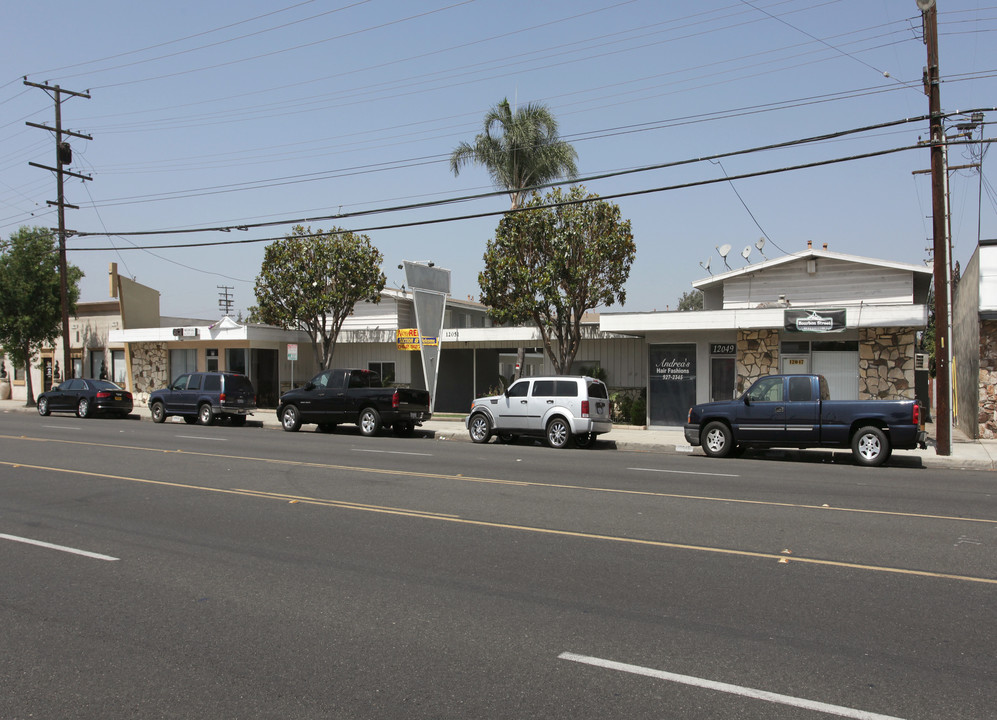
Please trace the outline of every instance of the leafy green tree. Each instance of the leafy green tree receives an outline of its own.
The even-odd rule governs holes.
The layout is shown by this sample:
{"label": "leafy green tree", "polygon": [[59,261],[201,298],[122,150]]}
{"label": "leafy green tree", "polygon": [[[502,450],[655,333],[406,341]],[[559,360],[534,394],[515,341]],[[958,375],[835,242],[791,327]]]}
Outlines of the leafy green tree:
{"label": "leafy green tree", "polygon": [[506,98],[487,113],[484,119],[484,132],[476,136],[474,143],[461,142],[451,155],[450,167],[455,176],[459,174],[461,167],[469,163],[484,165],[496,186],[508,190],[512,209],[519,208],[527,194],[527,189],[560,178],[574,179],[577,175],[577,153],[571,145],[558,137],[558,123],[548,108],[541,104],[529,104],[513,112]]}
{"label": "leafy green tree", "polygon": [[[587,195],[584,187],[574,187],[566,194],[558,187],[542,198],[536,193],[524,207],[534,209],[508,214],[501,220],[494,238],[489,240],[484,257],[485,268],[478,278],[483,300],[495,322],[506,324],[533,323],[539,328],[546,352],[559,375],[569,372],[582,339],[581,322],[584,313],[596,307],[625,303],[625,284],[637,251],[629,220],[621,220],[619,206],[598,199],[598,195]],[[559,203],[569,203],[555,207],[540,207]]]}
{"label": "leafy green tree", "polygon": [[[61,332],[62,320],[58,247],[52,232],[46,229],[22,227],[6,241],[0,241],[0,345],[16,366],[26,368],[26,405],[35,405],[30,367],[41,346],[54,342]],[[67,287],[70,314],[75,314],[83,272],[77,266],[67,265]]]}
{"label": "leafy green tree", "polygon": [[678,302],[678,311],[694,311],[703,310],[704,297],[702,291],[695,289],[683,293]]}
{"label": "leafy green tree", "polygon": [[251,310],[251,318],[288,329],[301,327],[310,334],[316,364],[324,370],[329,367],[342,324],[357,303],[362,301],[379,302],[386,278],[380,267],[384,257],[371,243],[369,237],[336,228],[326,232],[319,230],[314,232],[299,225],[293,228],[292,235],[267,246],[261,270],[256,280],[255,291],[257,306]]}

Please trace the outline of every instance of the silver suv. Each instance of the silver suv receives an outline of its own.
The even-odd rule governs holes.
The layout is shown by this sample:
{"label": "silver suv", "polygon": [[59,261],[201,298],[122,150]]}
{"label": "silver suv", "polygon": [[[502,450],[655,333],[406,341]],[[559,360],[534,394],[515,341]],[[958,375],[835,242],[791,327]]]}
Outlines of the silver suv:
{"label": "silver suv", "polygon": [[596,435],[611,431],[611,411],[608,389],[602,381],[586,376],[526,377],[515,382],[501,395],[479,398],[473,401],[469,415],[464,420],[473,443],[486,443],[494,433],[502,442],[512,442],[521,435],[545,437],[548,444],[554,448],[564,448],[572,439],[577,447],[588,447],[594,443]]}

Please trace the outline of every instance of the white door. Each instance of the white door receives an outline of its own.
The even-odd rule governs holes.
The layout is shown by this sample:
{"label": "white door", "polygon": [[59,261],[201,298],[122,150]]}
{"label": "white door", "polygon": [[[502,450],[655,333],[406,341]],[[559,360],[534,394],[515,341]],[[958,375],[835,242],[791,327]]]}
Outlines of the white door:
{"label": "white door", "polygon": [[832,400],[858,400],[859,380],[858,375],[859,355],[857,351],[814,351],[812,356],[813,372],[822,375],[827,379],[830,396]]}

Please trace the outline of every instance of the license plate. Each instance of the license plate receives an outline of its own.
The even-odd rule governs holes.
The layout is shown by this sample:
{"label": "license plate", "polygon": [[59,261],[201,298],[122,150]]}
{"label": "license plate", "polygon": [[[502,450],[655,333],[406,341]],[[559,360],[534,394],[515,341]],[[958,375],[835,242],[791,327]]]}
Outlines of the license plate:
{"label": "license plate", "polygon": [[122,396],[119,394],[117,395],[115,395],[114,398],[116,401],[120,401],[122,400]]}

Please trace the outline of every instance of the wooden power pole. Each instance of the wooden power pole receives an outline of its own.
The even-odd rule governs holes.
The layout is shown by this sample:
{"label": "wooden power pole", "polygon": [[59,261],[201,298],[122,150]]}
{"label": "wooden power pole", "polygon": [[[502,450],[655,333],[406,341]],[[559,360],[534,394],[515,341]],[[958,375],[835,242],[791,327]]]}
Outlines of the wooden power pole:
{"label": "wooden power pole", "polygon": [[67,231],[65,225],[65,208],[78,209],[78,206],[65,203],[64,190],[64,177],[68,175],[86,181],[93,178],[69,171],[63,167],[72,163],[72,152],[70,144],[62,138],[68,136],[91,140],[91,136],[62,129],[61,114],[62,96],[90,98],[89,93],[64,90],[58,85],[52,86],[30,82],[25,77],[24,85],[45,90],[53,97],[55,104],[55,128],[26,121],[29,126],[54,132],[56,141],[56,167],[51,167],[32,162],[28,165],[56,172],[57,181],[57,200],[47,204],[57,206],[58,214],[59,264],[60,272],[60,296],[62,320],[63,360],[63,377],[73,377],[73,368],[71,362],[71,341],[69,329],[69,312],[66,243]]}
{"label": "wooden power pole", "polygon": [[935,310],[936,454],[946,456],[951,454],[951,389],[949,333],[949,282],[948,260],[949,254],[945,205],[945,159],[943,154],[945,139],[943,131],[939,79],[939,59],[936,0],[915,0],[922,13],[925,44],[927,48],[927,64],[924,75],[925,91],[929,99],[933,237],[933,265]]}

